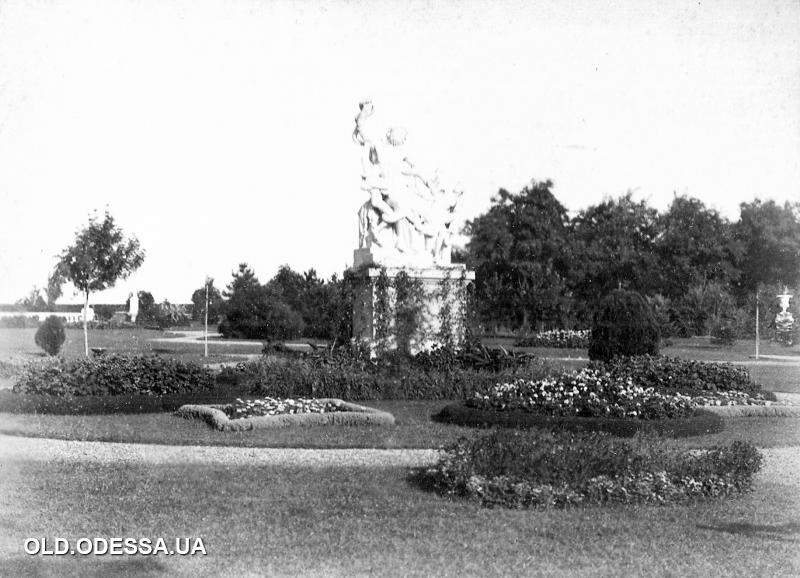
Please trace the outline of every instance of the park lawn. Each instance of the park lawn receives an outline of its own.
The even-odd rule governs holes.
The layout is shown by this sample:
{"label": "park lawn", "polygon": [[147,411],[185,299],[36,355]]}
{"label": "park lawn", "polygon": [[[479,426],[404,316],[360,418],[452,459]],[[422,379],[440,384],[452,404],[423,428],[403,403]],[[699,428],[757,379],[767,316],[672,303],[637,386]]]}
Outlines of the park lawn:
{"label": "park lawn", "polygon": [[[232,432],[219,432],[200,420],[183,419],[170,413],[83,415],[0,414],[0,434],[57,439],[175,445],[200,445],[285,448],[438,448],[464,437],[479,435],[484,430],[434,422],[430,418],[450,401],[366,401],[359,403],[393,413],[396,420],[396,426],[314,426]],[[725,431],[715,434],[688,438],[671,442],[690,447],[699,447],[747,439],[759,447],[800,446],[800,418],[786,417],[747,417],[725,419]]]}
{"label": "park lawn", "polygon": [[[38,462],[21,459],[0,468],[0,565],[8,576],[249,576],[253,575],[310,576],[794,576],[800,572],[797,550],[800,471],[757,476],[753,493],[725,501],[714,501],[676,506],[617,506],[545,511],[490,509],[423,491],[409,482],[409,469],[394,467],[336,467],[318,468],[184,464],[162,465],[124,463],[102,464],[79,461]],[[22,551],[25,538],[58,536],[75,543],[79,538],[146,537],[173,540],[177,537],[202,538],[207,556],[28,556]]]}
{"label": "park lawn", "polygon": [[[89,331],[89,348],[104,348],[109,352],[124,354],[149,354],[164,355],[187,361],[191,360],[200,363],[235,363],[249,356],[260,354],[263,347],[262,342],[228,342],[217,340],[209,340],[209,356],[204,358],[204,343],[200,340],[191,343],[165,340],[181,331],[163,331],[136,327],[129,329],[97,329]],[[44,356],[44,352],[35,344],[34,337],[37,329],[28,328],[24,329],[0,329],[0,360],[11,358],[39,358]],[[84,338],[82,329],[68,328],[66,332],[66,339],[60,354],[68,358],[80,357],[84,355]]]}

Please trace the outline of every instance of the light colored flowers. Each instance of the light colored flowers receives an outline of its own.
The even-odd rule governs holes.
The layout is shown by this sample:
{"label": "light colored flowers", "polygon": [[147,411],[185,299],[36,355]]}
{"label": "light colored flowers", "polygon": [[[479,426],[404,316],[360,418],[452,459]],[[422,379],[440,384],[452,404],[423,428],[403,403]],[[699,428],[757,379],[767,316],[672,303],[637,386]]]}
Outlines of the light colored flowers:
{"label": "light colored flowers", "polygon": [[257,416],[289,414],[314,413],[324,413],[341,411],[336,405],[330,402],[324,402],[314,399],[301,398],[295,399],[281,399],[266,397],[267,398],[245,400],[237,398],[235,403],[227,405],[224,410],[230,419],[245,418]]}

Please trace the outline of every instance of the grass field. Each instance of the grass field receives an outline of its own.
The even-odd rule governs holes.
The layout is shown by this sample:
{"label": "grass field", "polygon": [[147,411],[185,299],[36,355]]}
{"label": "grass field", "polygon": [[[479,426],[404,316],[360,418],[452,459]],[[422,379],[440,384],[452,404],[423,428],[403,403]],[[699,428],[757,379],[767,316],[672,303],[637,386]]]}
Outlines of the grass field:
{"label": "grass field", "polygon": [[[736,499],[676,506],[625,506],[544,511],[489,509],[425,492],[409,481],[409,469],[396,467],[349,467],[227,466],[184,463],[161,465],[126,462],[107,464],[78,459],[60,459],[47,463],[27,455],[0,464],[0,576],[21,576],[673,576],[795,576],[800,574],[800,468],[795,455],[790,470],[776,470],[769,460],[752,493]],[[32,437],[158,444],[293,448],[436,448],[480,431],[432,422],[429,417],[448,402],[375,401],[367,404],[395,414],[395,427],[314,427],[219,433],[200,421],[182,419],[169,414],[62,416],[0,414],[0,433]],[[24,539],[32,537],[92,538],[99,537],[202,538],[207,556],[27,556],[23,550]],[[668,442],[687,448],[743,440],[790,458],[800,444],[800,418],[728,418],[725,432]],[[93,331],[90,345],[122,352],[159,354],[202,361],[202,343],[151,341],[165,336],[160,332],[136,329],[132,331]],[[726,351],[689,341],[665,350],[666,354],[744,363],[767,378],[776,391],[800,391],[797,363],[774,362],[751,364],[744,344]],[[32,330],[0,330],[0,359],[38,356]],[[209,361],[235,361],[261,350],[261,344],[213,343]],[[582,366],[585,350],[533,350],[539,356],[566,358],[565,366]],[[66,356],[82,355],[82,331],[69,330]]]}
{"label": "grass field", "polygon": [[[216,339],[209,339],[209,358],[203,357],[204,345],[202,340],[172,340],[168,338],[179,334],[148,329],[124,329],[89,330],[89,348],[104,348],[110,352],[133,354],[149,354],[166,355],[186,360],[192,360],[203,363],[215,363],[227,361],[241,361],[243,356],[259,354],[264,344],[258,341],[232,343]],[[34,338],[36,329],[0,329],[0,360],[11,358],[34,358],[44,356],[44,352],[35,344]],[[67,337],[60,354],[68,358],[84,356],[84,338],[82,329],[69,328],[65,331]]]}
{"label": "grass field", "polygon": [[[783,479],[759,479],[752,494],[723,502],[704,502],[681,506],[578,508],[561,511],[521,511],[487,508],[430,494],[409,484],[407,469],[331,467],[326,469],[203,466],[193,464],[157,465],[107,465],[73,461],[48,464],[30,461],[13,464],[0,478],[4,530],[0,550],[0,565],[7,576],[516,576],[796,576],[800,570],[798,555],[798,471]],[[82,537],[201,537],[207,556],[26,556],[21,551],[25,537],[59,536],[75,542]]]}

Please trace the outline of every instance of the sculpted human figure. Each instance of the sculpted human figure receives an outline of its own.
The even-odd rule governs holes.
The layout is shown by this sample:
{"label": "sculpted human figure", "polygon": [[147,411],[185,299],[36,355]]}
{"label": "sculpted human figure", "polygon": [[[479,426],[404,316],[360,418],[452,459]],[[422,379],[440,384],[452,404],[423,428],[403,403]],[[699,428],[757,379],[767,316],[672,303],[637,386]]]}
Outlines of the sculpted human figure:
{"label": "sculpted human figure", "polygon": [[453,211],[460,194],[449,193],[440,186],[436,175],[430,179],[426,178],[405,155],[403,148],[407,135],[405,130],[397,127],[389,129],[383,136],[378,136],[372,118],[375,109],[370,101],[360,102],[352,138],[362,149],[362,189],[369,194],[369,199],[359,210],[359,244],[361,248],[369,248],[375,245],[407,259],[449,264],[449,227],[453,219]]}

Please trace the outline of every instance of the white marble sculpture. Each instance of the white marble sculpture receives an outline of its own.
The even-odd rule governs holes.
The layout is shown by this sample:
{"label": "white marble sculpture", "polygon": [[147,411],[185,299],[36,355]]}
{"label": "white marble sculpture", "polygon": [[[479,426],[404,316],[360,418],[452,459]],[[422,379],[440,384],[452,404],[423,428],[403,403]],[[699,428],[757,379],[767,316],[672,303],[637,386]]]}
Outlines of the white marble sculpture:
{"label": "white marble sculpture", "polygon": [[372,117],[375,109],[370,101],[359,103],[359,112],[355,119],[353,139],[361,148],[362,154],[361,188],[370,196],[358,211],[359,227],[359,249],[356,253],[356,265],[364,263],[391,266],[410,266],[423,267],[450,264],[451,225],[458,200],[462,193],[441,187],[437,174],[427,177],[405,155],[406,130],[396,127],[382,131],[375,126]]}

